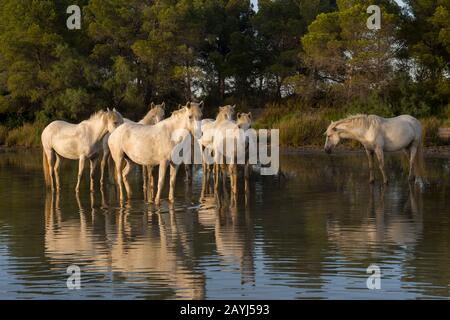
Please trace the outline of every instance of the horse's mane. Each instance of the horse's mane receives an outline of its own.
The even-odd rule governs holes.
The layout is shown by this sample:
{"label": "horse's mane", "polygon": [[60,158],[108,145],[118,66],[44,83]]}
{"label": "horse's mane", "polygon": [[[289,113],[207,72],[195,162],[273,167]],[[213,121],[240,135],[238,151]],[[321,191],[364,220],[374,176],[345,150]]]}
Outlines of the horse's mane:
{"label": "horse's mane", "polygon": [[174,110],[171,115],[171,117],[178,117],[182,114],[186,112],[186,107],[184,107],[178,110]]}
{"label": "horse's mane", "polygon": [[149,123],[152,118],[155,117],[158,111],[159,107],[155,107],[148,111],[148,113],[138,122],[143,123]]}
{"label": "horse's mane", "polygon": [[92,120],[97,119],[101,117],[106,114],[107,114],[107,112],[103,110],[99,110],[99,111],[94,112],[89,118],[88,120]]}
{"label": "horse's mane", "polygon": [[354,114],[356,115],[350,115],[345,118],[332,123],[331,129],[334,128],[340,124],[346,123],[350,123],[356,126],[360,126],[366,129],[368,129],[372,127],[378,127],[380,123],[380,117],[379,117],[375,115],[359,114]]}

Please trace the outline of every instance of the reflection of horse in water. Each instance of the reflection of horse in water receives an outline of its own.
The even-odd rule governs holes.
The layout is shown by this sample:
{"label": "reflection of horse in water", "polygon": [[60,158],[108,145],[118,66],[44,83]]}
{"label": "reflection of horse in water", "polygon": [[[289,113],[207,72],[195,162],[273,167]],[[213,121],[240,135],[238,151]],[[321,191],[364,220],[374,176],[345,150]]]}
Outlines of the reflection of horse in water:
{"label": "reflection of horse in water", "polygon": [[214,229],[216,248],[218,254],[224,263],[229,264],[238,263],[241,275],[241,283],[246,283],[255,284],[254,252],[254,236],[251,219],[248,212],[239,212],[237,207],[228,202],[233,200],[233,194],[229,200],[227,193],[217,193],[213,195],[204,196],[198,213],[198,217],[200,224],[209,229]]}
{"label": "reflection of horse in water", "polygon": [[[380,244],[392,244],[400,246],[414,246],[422,233],[423,225],[422,221],[421,196],[420,190],[415,186],[410,184],[408,198],[404,203],[398,202],[398,190],[388,189],[394,193],[389,194],[390,202],[387,209],[385,189],[381,188],[379,194],[379,201],[377,201],[376,192],[372,186],[370,189],[370,194],[367,213],[357,225],[346,225],[335,221],[328,224],[327,229],[329,240],[346,256],[353,256],[361,252],[361,246],[368,249],[379,247]],[[357,244],[357,250],[354,249]]]}
{"label": "reflection of horse in water", "polygon": [[77,259],[81,262],[88,260],[86,268],[94,268],[95,272],[120,272],[127,282],[162,283],[175,291],[177,296],[188,299],[203,299],[205,295],[205,280],[202,274],[194,272],[193,253],[192,242],[186,238],[186,234],[192,234],[186,229],[192,229],[193,216],[183,212],[182,218],[170,207],[168,213],[153,214],[147,213],[137,219],[134,215],[130,214],[129,208],[124,208],[115,213],[108,213],[104,215],[92,206],[91,214],[85,210],[78,199],[80,214],[79,219],[64,220],[58,203],[58,199],[54,199],[48,194],[45,207],[46,213],[45,252],[51,261],[64,261],[70,256],[71,263],[76,263]]}

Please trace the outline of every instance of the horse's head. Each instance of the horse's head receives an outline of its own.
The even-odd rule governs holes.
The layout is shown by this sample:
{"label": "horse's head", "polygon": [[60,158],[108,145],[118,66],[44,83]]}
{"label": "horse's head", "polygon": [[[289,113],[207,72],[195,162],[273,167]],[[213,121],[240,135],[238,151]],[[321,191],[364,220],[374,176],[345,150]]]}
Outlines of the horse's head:
{"label": "horse's head", "polygon": [[152,102],[151,104],[151,108],[150,112],[152,112],[153,118],[153,123],[155,124],[163,120],[165,116],[165,104],[164,102],[160,104],[156,105]]}
{"label": "horse's head", "polygon": [[219,107],[219,113],[216,118],[217,119],[221,119],[232,120],[235,110],[236,105],[225,105],[227,106],[223,106]]}
{"label": "horse's head", "polygon": [[122,115],[114,108],[113,110],[109,110],[109,107],[105,113],[105,117],[107,129],[110,133],[112,132],[120,125],[124,122]]}
{"label": "horse's head", "polygon": [[237,122],[236,122],[239,128],[242,129],[246,130],[250,128],[252,123],[252,116],[251,112],[247,113],[238,113],[237,118]]}
{"label": "horse's head", "polygon": [[201,129],[201,122],[203,106],[203,101],[199,103],[192,102],[188,102],[185,107],[189,125],[188,126],[189,129],[194,137],[197,139],[201,138],[202,134]]}
{"label": "horse's head", "polygon": [[338,128],[339,124],[336,122],[331,122],[325,133],[326,137],[326,140],[324,148],[325,152],[330,153],[331,153],[332,149],[339,144],[341,137],[340,135],[342,131]]}

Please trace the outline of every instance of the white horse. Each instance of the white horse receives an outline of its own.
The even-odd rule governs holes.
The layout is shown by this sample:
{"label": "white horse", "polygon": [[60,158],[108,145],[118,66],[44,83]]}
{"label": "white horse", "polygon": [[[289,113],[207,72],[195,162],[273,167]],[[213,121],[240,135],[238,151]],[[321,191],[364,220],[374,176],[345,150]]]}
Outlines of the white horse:
{"label": "white horse", "polygon": [[373,168],[373,154],[375,153],[378,159],[380,170],[383,176],[384,185],[389,182],[384,169],[384,152],[390,152],[404,150],[409,159],[409,180],[414,182],[415,176],[422,176],[424,172],[423,167],[423,160],[422,131],[420,122],[412,116],[407,115],[403,115],[393,118],[384,118],[374,115],[356,115],[334,122],[332,122],[326,131],[326,140],[324,149],[328,154],[339,143],[341,139],[351,139],[359,141],[364,147],[369,161],[370,183],[374,183]]}
{"label": "white horse", "polygon": [[[150,110],[148,112],[138,123],[139,124],[152,125],[157,123],[164,119],[165,109],[165,103],[159,104],[161,105],[156,105],[152,102],[150,106]],[[102,158],[100,165],[100,183],[102,187],[104,185],[104,181],[105,169],[108,159],[110,159],[110,153],[108,145],[108,140],[111,133],[107,133],[104,137],[102,141],[102,147],[103,151]],[[153,168],[146,168],[144,165],[142,168],[143,182],[143,186],[145,194],[146,192],[148,182],[152,184],[152,175],[150,178],[151,170]],[[124,118],[124,123],[136,123],[134,121]],[[147,170],[148,172],[148,178],[147,175]]]}
{"label": "white horse", "polygon": [[[248,138],[245,134],[245,131],[251,128],[252,118],[251,113],[240,113],[236,122],[231,120],[225,120],[215,127],[211,144],[214,153],[215,175],[215,187],[217,191],[220,177],[220,168],[222,168],[223,182],[226,178],[226,170],[227,166],[230,175],[231,189],[233,195],[237,195],[237,154],[239,147],[247,154],[249,142]],[[245,169],[245,178],[247,179],[250,174],[250,166],[247,155],[245,154],[246,158]],[[231,144],[235,145],[233,154],[227,154],[227,145]]]}
{"label": "white horse", "polygon": [[[111,132],[123,122],[122,117],[114,108],[112,112],[108,109],[107,111],[100,111],[92,115],[89,119],[77,124],[73,124],[63,121],[53,121],[44,129],[41,136],[41,140],[43,148],[43,164],[45,180],[47,186],[51,186],[52,190],[60,188],[59,172],[61,157],[74,160],[79,160],[78,178],[75,190],[78,194],[81,179],[86,160],[90,160],[90,190],[94,191],[94,184],[93,177],[98,160],[98,154],[102,147],[101,143],[104,136],[107,132]],[[55,176],[55,184],[52,178]]]}
{"label": "white horse", "polygon": [[219,107],[219,112],[216,117],[216,119],[203,119],[201,123],[202,138],[198,140],[201,146],[203,155],[202,162],[203,172],[204,176],[207,181],[209,180],[210,169],[210,165],[208,165],[206,160],[204,156],[205,154],[204,149],[210,149],[212,146],[213,137],[215,128],[219,127],[222,122],[226,120],[232,121],[236,105],[227,105]]}
{"label": "white horse", "polygon": [[[124,183],[129,199],[131,196],[131,190],[127,178],[130,166],[127,164],[123,170],[123,162],[132,161],[140,165],[151,166],[159,165],[158,189],[155,199],[155,203],[159,203],[168,164],[170,163],[170,180],[169,201],[173,201],[174,197],[174,188],[177,171],[179,164],[172,162],[172,154],[174,147],[180,144],[188,137],[190,133],[196,138],[201,137],[201,123],[200,123],[202,112],[196,103],[189,102],[181,109],[173,112],[170,117],[152,126],[128,123],[124,124],[112,133],[109,139],[108,143],[116,168],[117,181],[119,185],[120,200],[123,201],[124,197],[122,182]],[[185,133],[183,134],[174,135],[177,129],[184,129]]]}

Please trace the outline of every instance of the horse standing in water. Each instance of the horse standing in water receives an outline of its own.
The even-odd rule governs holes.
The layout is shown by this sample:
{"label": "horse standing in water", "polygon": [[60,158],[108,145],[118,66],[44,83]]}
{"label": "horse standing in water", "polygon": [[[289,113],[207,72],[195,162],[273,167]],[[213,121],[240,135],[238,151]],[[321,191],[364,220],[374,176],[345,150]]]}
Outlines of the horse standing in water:
{"label": "horse standing in water", "polygon": [[[183,143],[191,133],[197,140],[201,135],[201,126],[200,122],[202,114],[201,108],[195,103],[188,102],[182,109],[173,112],[170,117],[152,126],[127,123],[121,126],[111,134],[108,143],[112,157],[115,163],[117,178],[119,188],[120,200],[123,201],[124,197],[122,182],[124,183],[129,199],[131,196],[131,191],[127,177],[130,167],[129,160],[140,165],[151,166],[159,165],[158,188],[154,203],[159,204],[167,167],[170,163],[170,180],[169,201],[174,201],[174,191],[176,176],[179,165],[172,161],[172,154],[175,146]],[[180,132],[179,129],[183,129],[181,134],[173,134]],[[125,161],[125,168],[123,165]]]}
{"label": "horse standing in water", "polygon": [[[243,151],[245,158],[245,179],[249,179],[251,167],[248,156],[249,138],[245,132],[251,128],[252,121],[252,117],[251,113],[240,113],[237,117],[237,121],[225,120],[215,127],[212,135],[210,141],[206,141],[210,146],[214,153],[215,189],[218,190],[220,177],[220,173],[222,173],[222,181],[225,182],[226,178],[226,169],[228,169],[230,176],[231,191],[233,196],[237,196],[237,175],[238,153],[239,149]],[[235,147],[231,149],[233,153],[228,155],[228,145],[234,145]]]}
{"label": "horse standing in water", "polygon": [[[140,124],[149,125],[153,125],[159,122],[164,119],[165,109],[165,103],[159,104],[161,105],[156,105],[152,102],[150,106],[150,109],[146,115],[137,123]],[[100,167],[101,172],[100,177],[100,183],[102,187],[104,185],[104,181],[105,169],[108,159],[110,159],[110,151],[108,145],[108,140],[111,133],[107,133],[104,137],[102,141],[102,145],[103,151]],[[153,180],[152,167],[148,167],[142,166],[143,186],[144,192],[144,196],[148,195],[147,194],[147,189],[149,188],[153,189]],[[124,123],[136,123],[126,118],[124,118]],[[107,164],[110,166],[112,164]],[[114,172],[114,170],[111,171]]]}
{"label": "horse standing in water", "polygon": [[210,181],[209,180],[211,169],[211,165],[207,163],[207,161],[205,158],[205,149],[210,150],[211,153],[212,144],[215,128],[219,126],[222,122],[227,120],[232,121],[233,116],[236,105],[227,105],[219,107],[219,112],[216,117],[216,119],[203,119],[201,123],[202,137],[199,141],[202,149],[202,156],[203,177],[206,181]]}
{"label": "horse standing in water", "polygon": [[423,176],[424,172],[423,165],[423,157],[422,130],[420,122],[414,117],[407,115],[403,115],[392,118],[384,118],[374,115],[356,115],[331,123],[325,132],[326,138],[324,149],[328,153],[339,143],[341,139],[351,139],[359,141],[364,147],[369,161],[370,183],[374,183],[373,166],[373,153],[377,156],[380,170],[382,174],[384,184],[389,183],[384,168],[384,152],[391,152],[403,150],[409,158],[409,180],[414,181],[416,176]]}
{"label": "horse standing in water", "polygon": [[[80,183],[86,160],[90,160],[90,190],[94,192],[94,183],[93,176],[98,160],[98,154],[102,147],[102,140],[107,132],[113,132],[119,125],[123,123],[123,118],[114,108],[111,112],[109,109],[106,111],[100,111],[92,115],[89,119],[77,124],[73,124],[63,121],[53,121],[44,129],[41,136],[41,140],[43,148],[43,166],[46,185],[51,187],[52,190],[59,189],[60,185],[59,172],[61,157],[74,160],[79,160],[78,177],[75,192],[79,192]],[[55,176],[55,181],[52,180]]]}

